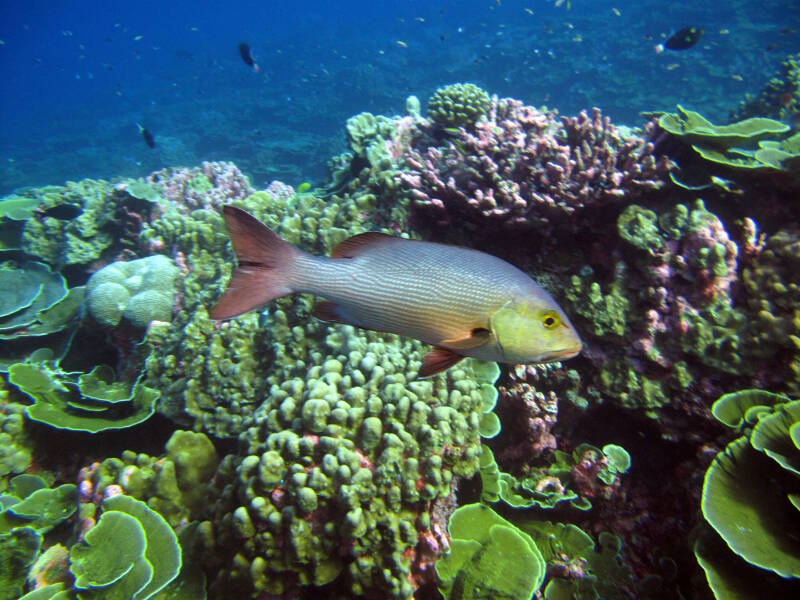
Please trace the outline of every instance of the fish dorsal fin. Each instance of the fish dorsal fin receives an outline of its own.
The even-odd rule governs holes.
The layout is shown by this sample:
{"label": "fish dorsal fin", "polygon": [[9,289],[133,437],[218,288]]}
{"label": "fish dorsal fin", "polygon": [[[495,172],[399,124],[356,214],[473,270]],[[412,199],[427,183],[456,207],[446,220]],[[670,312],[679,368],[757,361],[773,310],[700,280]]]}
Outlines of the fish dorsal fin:
{"label": "fish dorsal fin", "polygon": [[489,342],[493,334],[487,328],[474,328],[466,337],[455,339],[441,340],[440,344],[445,347],[456,350],[466,350],[476,348]]}
{"label": "fish dorsal fin", "polygon": [[424,378],[429,377],[446,370],[461,361],[464,357],[446,348],[440,347],[435,347],[432,351],[427,354],[423,361],[418,373],[418,378]]}
{"label": "fish dorsal fin", "polygon": [[334,247],[331,253],[331,258],[353,258],[372,248],[400,239],[390,235],[379,232],[365,232],[346,239]]}

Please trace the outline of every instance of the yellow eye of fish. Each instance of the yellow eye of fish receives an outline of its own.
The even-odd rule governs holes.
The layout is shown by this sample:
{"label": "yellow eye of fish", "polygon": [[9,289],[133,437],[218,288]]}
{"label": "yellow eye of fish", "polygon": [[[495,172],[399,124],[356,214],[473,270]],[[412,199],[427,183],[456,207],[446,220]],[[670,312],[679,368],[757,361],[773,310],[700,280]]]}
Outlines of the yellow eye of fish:
{"label": "yellow eye of fish", "polygon": [[542,321],[543,325],[548,329],[552,329],[560,324],[560,319],[557,313],[551,311],[544,314]]}

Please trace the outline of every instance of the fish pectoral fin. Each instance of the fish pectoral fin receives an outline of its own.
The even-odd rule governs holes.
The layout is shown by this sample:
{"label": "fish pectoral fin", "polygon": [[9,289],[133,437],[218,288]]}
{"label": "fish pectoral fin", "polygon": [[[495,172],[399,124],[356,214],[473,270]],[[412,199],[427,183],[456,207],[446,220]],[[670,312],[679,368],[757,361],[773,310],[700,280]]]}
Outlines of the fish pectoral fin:
{"label": "fish pectoral fin", "polygon": [[334,247],[330,254],[331,258],[353,258],[374,247],[387,243],[391,243],[398,240],[403,241],[402,239],[386,234],[379,232],[365,232],[351,237],[341,242]]}
{"label": "fish pectoral fin", "polygon": [[442,346],[456,350],[466,350],[476,348],[485,344],[491,341],[492,333],[489,329],[483,328],[474,328],[469,335],[463,338],[456,339],[442,340],[440,343]]}
{"label": "fish pectoral fin", "polygon": [[429,377],[446,370],[461,361],[464,357],[446,348],[440,347],[435,347],[432,351],[427,354],[423,361],[418,373],[418,378],[424,378]]}

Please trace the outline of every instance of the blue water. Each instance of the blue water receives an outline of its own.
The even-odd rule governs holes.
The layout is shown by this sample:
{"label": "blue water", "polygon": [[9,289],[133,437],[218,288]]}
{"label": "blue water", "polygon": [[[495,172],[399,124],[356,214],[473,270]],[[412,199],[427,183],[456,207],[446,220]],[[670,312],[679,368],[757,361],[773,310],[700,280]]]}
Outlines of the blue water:
{"label": "blue water", "polygon": [[[722,3],[580,0],[556,7],[553,2],[511,0],[355,2],[255,2],[140,1],[134,2],[4,0],[0,8],[0,65],[4,87],[0,99],[0,194],[21,187],[89,177],[141,176],[163,166],[194,165],[203,160],[234,160],[259,186],[277,177],[293,184],[325,178],[327,159],[345,149],[344,122],[360,111],[388,114],[402,113],[405,97],[415,93],[424,102],[439,85],[469,80],[492,92],[571,113],[598,105],[618,123],[638,124],[640,110],[671,109],[678,102],[723,121],[746,93],[756,94],[787,54],[800,48],[800,3],[795,0],[744,0]],[[689,51],[655,54],[654,45],[687,24],[705,28],[705,37]],[[238,56],[237,45],[248,42],[261,71],[250,70]],[[156,134],[157,148],[150,150],[138,134],[137,121]]]}

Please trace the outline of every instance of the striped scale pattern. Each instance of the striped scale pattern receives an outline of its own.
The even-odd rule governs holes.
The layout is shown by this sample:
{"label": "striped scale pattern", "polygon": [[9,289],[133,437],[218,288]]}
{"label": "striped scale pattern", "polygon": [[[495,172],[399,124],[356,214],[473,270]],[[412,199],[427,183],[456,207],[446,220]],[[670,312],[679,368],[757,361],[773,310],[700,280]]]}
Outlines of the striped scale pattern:
{"label": "striped scale pattern", "polygon": [[398,238],[386,237],[379,242],[364,248],[355,257],[335,259],[298,254],[287,273],[292,291],[313,293],[335,303],[341,320],[360,327],[403,335],[436,345],[441,341],[466,338],[474,328],[489,328],[490,316],[510,301],[533,297],[546,304],[556,305],[548,294],[523,272],[512,265],[496,257],[470,249]]}

